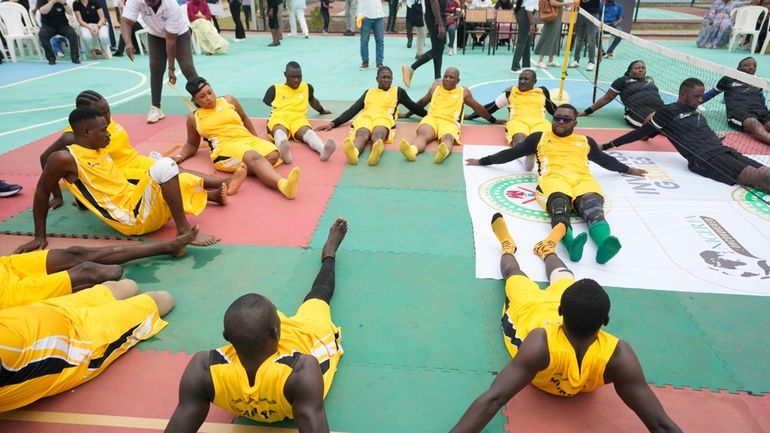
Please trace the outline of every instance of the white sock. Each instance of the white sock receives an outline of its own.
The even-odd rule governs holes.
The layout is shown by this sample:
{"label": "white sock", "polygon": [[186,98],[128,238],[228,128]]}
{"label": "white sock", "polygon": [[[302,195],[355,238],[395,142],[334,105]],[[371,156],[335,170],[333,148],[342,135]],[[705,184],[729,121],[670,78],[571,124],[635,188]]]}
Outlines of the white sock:
{"label": "white sock", "polygon": [[320,138],[312,129],[308,129],[303,137],[303,141],[307,144],[314,150],[320,154],[324,148],[324,144]]}
{"label": "white sock", "polygon": [[284,130],[280,129],[276,129],[274,133],[273,134],[274,140],[276,145],[283,142],[288,141],[288,137]]}

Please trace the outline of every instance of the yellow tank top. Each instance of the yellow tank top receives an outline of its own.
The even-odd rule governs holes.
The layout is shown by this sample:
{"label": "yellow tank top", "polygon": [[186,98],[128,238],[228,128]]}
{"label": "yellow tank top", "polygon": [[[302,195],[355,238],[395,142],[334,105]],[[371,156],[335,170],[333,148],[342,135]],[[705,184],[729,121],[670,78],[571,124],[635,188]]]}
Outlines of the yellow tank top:
{"label": "yellow tank top", "polygon": [[254,137],[245,126],[234,106],[224,98],[218,98],[215,107],[210,109],[199,108],[195,113],[196,128],[198,132],[207,142],[212,151],[217,147],[220,142],[225,142],[231,140],[252,140]]}
{"label": "yellow tank top", "polygon": [[364,111],[374,117],[385,117],[397,120],[398,91],[396,87],[392,86],[386,91],[378,88],[374,88],[367,91],[364,102]]}
{"label": "yellow tank top", "polygon": [[215,391],[214,404],[233,413],[263,422],[276,422],[288,418],[293,418],[293,408],[284,395],[284,387],[300,354],[312,355],[318,359],[323,376],[325,397],[329,390],[338,361],[342,354],[342,349],[332,334],[327,338],[318,338],[302,329],[307,329],[307,321],[301,323],[278,312],[281,323],[281,333],[277,352],[265,361],[257,370],[253,386],[249,386],[249,381],[244,368],[240,363],[234,347],[229,344],[210,352],[210,372]]}
{"label": "yellow tank top", "polygon": [[606,332],[600,330],[597,335],[597,339],[591,344],[584,355],[580,366],[578,366],[575,351],[565,335],[562,324],[552,323],[545,327],[547,336],[550,361],[547,368],[539,372],[532,381],[533,385],[544,391],[557,396],[570,397],[580,392],[590,392],[603,385],[605,369],[618,343],[618,338]]}
{"label": "yellow tank top", "polygon": [[588,155],[590,148],[586,137],[578,134],[572,134],[566,137],[560,137],[556,135],[551,131],[545,131],[542,135],[537,148],[537,157],[540,164],[540,178],[544,177],[552,173],[561,175],[566,177],[577,176],[591,176],[588,166]]}
{"label": "yellow tank top", "polygon": [[306,116],[309,103],[309,88],[307,83],[302,81],[296,90],[285,84],[275,84],[275,97],[272,103],[273,110],[270,116],[291,117]]}
{"label": "yellow tank top", "polygon": [[[110,143],[105,149],[119,169],[130,168],[136,168],[144,162],[139,160],[146,159],[148,160],[146,168],[150,167],[153,161],[149,158],[139,154],[130,144],[129,136],[126,130],[118,123],[112,118],[107,129],[111,136]],[[72,132],[71,126],[67,126],[63,132]]]}
{"label": "yellow tank top", "polygon": [[464,87],[458,86],[451,90],[446,90],[443,86],[439,85],[434,90],[428,112],[428,116],[452,122],[462,123],[464,100]]}
{"label": "yellow tank top", "polygon": [[545,114],[545,96],[542,88],[534,88],[528,91],[521,91],[517,85],[511,89],[509,96],[510,116],[511,119],[518,118],[544,118]]}

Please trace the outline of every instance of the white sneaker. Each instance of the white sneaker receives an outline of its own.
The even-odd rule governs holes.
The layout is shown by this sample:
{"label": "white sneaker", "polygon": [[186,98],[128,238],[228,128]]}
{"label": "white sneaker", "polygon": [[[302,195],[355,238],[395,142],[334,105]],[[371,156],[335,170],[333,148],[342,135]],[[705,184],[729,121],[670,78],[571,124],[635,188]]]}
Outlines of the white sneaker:
{"label": "white sneaker", "polygon": [[579,68],[579,64],[578,62],[573,60],[569,63],[568,68]]}
{"label": "white sneaker", "polygon": [[453,56],[455,54],[453,50],[453,48],[449,48],[448,53],[449,56]]}
{"label": "white sneaker", "polygon": [[234,41],[236,43],[242,43],[246,41],[246,40],[245,36],[244,38],[235,38]]}
{"label": "white sneaker", "polygon": [[552,61],[547,64],[548,67],[558,67],[562,66],[561,64],[554,61]]}
{"label": "white sneaker", "polygon": [[162,112],[160,108],[153,106],[152,106],[147,116],[146,122],[152,124],[156,123],[160,120],[164,118],[165,118],[165,114]]}
{"label": "white sneaker", "polygon": [[588,71],[592,71],[596,68],[595,67],[594,63],[590,63],[590,61],[587,65],[586,70]]}
{"label": "white sneaker", "polygon": [[535,64],[536,67],[544,69],[547,67],[545,63],[541,61]]}

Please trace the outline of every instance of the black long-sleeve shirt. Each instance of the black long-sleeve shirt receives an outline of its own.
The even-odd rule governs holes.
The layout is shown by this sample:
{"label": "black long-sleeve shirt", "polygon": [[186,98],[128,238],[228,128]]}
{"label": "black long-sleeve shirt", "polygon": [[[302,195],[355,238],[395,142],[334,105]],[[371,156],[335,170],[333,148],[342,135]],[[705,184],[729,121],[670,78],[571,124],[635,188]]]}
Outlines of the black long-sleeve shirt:
{"label": "black long-sleeve shirt", "polygon": [[[490,165],[507,163],[523,156],[536,154],[538,145],[542,136],[543,132],[536,132],[528,136],[525,140],[513,147],[501,151],[495,154],[484,157],[480,159],[480,165]],[[622,163],[610,155],[602,151],[597,144],[595,140],[590,137],[586,137],[590,148],[587,158],[607,170],[622,173],[627,173],[629,169],[627,165]]]}
{"label": "black long-sleeve shirt", "polygon": [[[349,121],[357,114],[365,108],[365,99],[369,89],[363,93],[361,97],[350,107],[345,111],[339,115],[336,119],[332,120],[332,124],[336,127]],[[403,88],[399,87],[397,89],[397,97],[398,104],[400,104],[407,108],[411,113],[416,114],[421,117],[427,116],[427,111],[411,99]],[[399,108],[397,104],[396,109]]]}

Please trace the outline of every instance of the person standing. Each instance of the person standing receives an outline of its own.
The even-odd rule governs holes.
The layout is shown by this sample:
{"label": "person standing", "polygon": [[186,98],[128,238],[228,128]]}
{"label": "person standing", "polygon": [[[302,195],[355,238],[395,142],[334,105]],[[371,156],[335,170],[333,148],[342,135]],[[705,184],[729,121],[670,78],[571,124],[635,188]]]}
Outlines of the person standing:
{"label": "person standing", "polygon": [[[606,0],[602,6],[603,12],[602,14],[604,25],[616,28],[623,22],[624,11],[622,5],[614,0]],[[614,58],[614,51],[621,41],[621,37],[615,36],[603,57],[603,58],[610,59]]]}
{"label": "person standing", "polygon": [[397,16],[399,4],[399,0],[388,0],[389,10],[388,19],[386,29],[388,33],[396,33],[396,26]]}
{"label": "person standing", "polygon": [[[241,20],[241,14],[243,6],[241,0],[229,0],[229,7],[230,11],[235,27],[235,42],[244,42],[246,38],[243,24]],[[248,23],[248,16],[247,21]]]}
{"label": "person standing", "polygon": [[66,0],[49,0],[39,8],[42,25],[39,32],[39,38],[49,64],[53,66],[56,62],[56,56],[51,45],[51,38],[56,35],[61,35],[68,39],[72,63],[78,64],[81,63],[79,57],[79,42],[77,32],[69,25],[67,14],[72,14],[72,9],[67,5]]}
{"label": "person standing", "polygon": [[309,36],[308,29],[305,17],[306,4],[305,0],[290,0],[291,7],[289,20],[290,26],[290,36],[296,36],[297,32],[297,21],[306,40]]}
{"label": "person standing", "polygon": [[415,60],[424,55],[424,46],[427,34],[427,31],[424,24],[424,0],[405,0],[406,8],[406,20],[407,48],[411,48],[413,40],[413,28],[416,29],[417,37],[417,43]]}
{"label": "person standing", "polygon": [[146,119],[148,123],[155,123],[164,118],[165,114],[161,110],[161,97],[164,73],[168,70],[168,81],[172,84],[176,84],[176,76],[175,72],[177,59],[181,70],[188,80],[198,75],[193,64],[191,41],[191,34],[182,10],[174,0],[127,0],[121,19],[122,37],[126,46],[125,51],[130,60],[134,61],[135,49],[132,39],[134,25],[141,15],[148,34],[148,49],[150,69],[151,101],[151,107]]}
{"label": "person standing", "polygon": [[343,35],[346,36],[355,36],[355,22],[356,18],[354,14],[357,9],[357,0],[345,0],[345,5],[344,14],[346,29]]}
{"label": "person standing", "polygon": [[[555,54],[559,51],[560,45],[560,40],[562,25],[562,15],[563,5],[572,3],[569,0],[564,2],[557,0],[549,0],[550,5],[556,10],[556,20],[550,23],[545,23],[541,29],[541,34],[535,46],[534,53],[539,56],[536,66],[540,68],[555,67],[560,66],[554,59]],[[548,64],[544,63],[545,56],[548,56]]]}
{"label": "person standing", "polygon": [[323,33],[327,35],[328,31],[330,20],[330,0],[320,0],[320,13],[323,20]]}
{"label": "person standing", "polygon": [[424,16],[425,22],[431,41],[431,50],[421,56],[410,66],[406,65],[402,66],[402,75],[403,81],[406,87],[410,87],[414,71],[421,66],[431,60],[433,60],[434,72],[434,80],[437,81],[442,77],[442,64],[446,33],[446,19],[444,12],[447,4],[447,0],[427,0],[425,3],[425,11]]}
{"label": "person standing", "polygon": [[282,0],[267,0],[267,9],[266,9],[268,20],[268,26],[270,30],[272,38],[272,42],[267,46],[270,47],[280,46],[280,39],[282,38],[281,29],[281,20],[280,7],[282,3]]}
{"label": "person standing", "polygon": [[369,45],[370,33],[374,33],[376,45],[376,64],[378,68],[383,65],[384,57],[384,11],[380,0],[359,0],[358,5],[357,16],[363,17],[360,33],[360,53],[362,61],[360,68],[362,71],[369,67]]}
{"label": "person standing", "polygon": [[80,35],[84,42],[86,48],[91,47],[90,53],[92,58],[99,56],[106,59],[110,56],[109,33],[106,24],[105,17],[96,0],[77,0],[72,6],[74,10],[76,18],[79,24]]}
{"label": "person standing", "polygon": [[[574,43],[574,60],[568,64],[569,68],[579,68],[579,64],[581,53],[587,45],[587,48],[589,61],[586,67],[586,71],[593,71],[595,67],[596,46],[598,29],[592,22],[578,14],[574,29],[575,34]],[[586,0],[580,2],[580,7],[598,19],[598,14],[600,10],[600,0]]]}
{"label": "person standing", "polygon": [[[521,71],[522,67],[526,68],[530,68],[530,38],[534,36],[536,29],[536,24],[534,19],[534,15],[538,7],[538,0],[517,0],[514,9],[518,29],[520,29],[516,42],[513,56],[511,72],[517,73]],[[527,32],[521,31],[528,28]]]}

